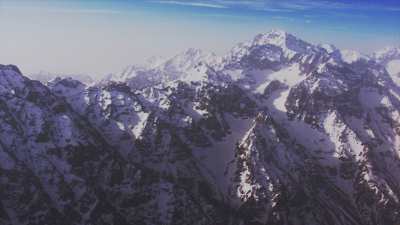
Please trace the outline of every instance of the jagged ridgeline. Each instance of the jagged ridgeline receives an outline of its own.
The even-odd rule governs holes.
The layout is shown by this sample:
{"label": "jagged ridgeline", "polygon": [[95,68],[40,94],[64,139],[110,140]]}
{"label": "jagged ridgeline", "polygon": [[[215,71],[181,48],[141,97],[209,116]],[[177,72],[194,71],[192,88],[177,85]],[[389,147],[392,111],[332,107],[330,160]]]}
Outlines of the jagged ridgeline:
{"label": "jagged ridgeline", "polygon": [[89,85],[70,78],[56,78],[44,84],[24,76],[15,65],[0,65],[0,224],[5,225],[189,225],[400,225],[400,48],[385,49],[371,56],[365,56],[356,52],[339,50],[329,45],[313,45],[282,31],[274,30],[268,33],[257,35],[253,40],[236,46],[224,58],[192,49],[170,59],[154,61],[144,66],[132,66],[99,82]]}

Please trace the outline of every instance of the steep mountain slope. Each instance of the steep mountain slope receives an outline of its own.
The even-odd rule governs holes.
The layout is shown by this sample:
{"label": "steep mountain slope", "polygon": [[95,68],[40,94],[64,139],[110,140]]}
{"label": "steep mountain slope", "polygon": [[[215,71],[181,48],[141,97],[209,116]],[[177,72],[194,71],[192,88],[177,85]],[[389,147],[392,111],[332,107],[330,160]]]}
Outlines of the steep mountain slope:
{"label": "steep mountain slope", "polygon": [[[367,57],[351,51],[343,51],[329,45],[313,45],[281,30],[258,35],[251,41],[237,45],[225,56],[221,58],[192,49],[169,60],[161,60],[146,66],[129,68],[119,76],[113,76],[95,85],[89,86],[72,79],[54,79],[47,87],[23,77],[15,66],[2,66],[0,77],[2,108],[0,146],[2,198],[0,204],[0,220],[6,224],[66,224],[209,224],[357,225],[398,225],[400,221],[400,88],[387,67],[388,57]],[[20,212],[16,207],[28,199],[23,205],[39,205],[37,213],[26,211]],[[26,197],[28,190],[38,190],[34,199]],[[76,194],[65,195],[65,185]],[[92,201],[81,200],[86,193]],[[81,211],[83,203],[89,210]],[[19,179],[12,179],[15,173]]]}
{"label": "steep mountain slope", "polygon": [[[338,60],[333,54],[322,50],[316,52],[306,51],[284,62],[289,70],[282,69],[278,72],[266,72],[267,82],[255,90],[260,90],[265,86],[264,93],[259,103],[268,109],[256,121],[254,127],[240,143],[237,150],[236,166],[232,194],[240,198],[239,208],[249,212],[248,223],[287,224],[394,224],[398,223],[399,165],[399,90],[384,69],[376,63],[365,58],[349,61]],[[238,62],[251,58],[241,69],[245,68],[274,70],[275,65],[268,60],[260,64],[260,58],[256,49],[240,56]],[[307,46],[283,32],[272,32],[262,37],[263,43],[269,44],[271,35],[290,42],[295,46]],[[288,52],[287,44],[278,46],[274,52]],[[254,40],[252,46],[258,46]],[[279,78],[274,77],[279,73]],[[259,72],[256,77],[260,78]]]}
{"label": "steep mountain slope", "polygon": [[[49,89],[36,81],[32,81],[22,76],[15,66],[0,66],[0,75],[1,131],[0,135],[1,165],[1,224],[152,224],[186,224],[196,222],[200,224],[217,224],[218,220],[224,220],[224,213],[219,213],[218,205],[210,205],[213,201],[212,190],[204,194],[208,186],[192,165],[188,165],[189,171],[177,177],[156,168],[140,163],[140,159],[131,160],[125,157],[119,146],[113,146],[117,141],[107,134],[112,133],[111,127],[103,124],[91,124],[91,116],[84,117],[83,110],[74,110],[67,102],[51,93]],[[174,136],[160,133],[168,132],[161,130],[155,140],[169,142],[171,147],[163,151],[174,151]],[[106,116],[111,109],[107,97],[100,110],[97,105],[93,105],[93,114],[100,113],[99,117]],[[66,79],[58,83],[71,88],[82,87],[79,82]],[[183,152],[178,165],[185,167],[185,152]],[[184,151],[178,145],[176,151]],[[163,127],[162,122],[154,122]],[[79,101],[78,106],[85,106]],[[79,92],[75,92],[73,96],[77,96]],[[161,164],[160,160],[153,163]]]}
{"label": "steep mountain slope", "polygon": [[393,81],[399,86],[400,86],[400,47],[388,47],[384,49],[376,52],[375,52],[372,56],[377,62],[385,66],[388,72],[392,77]]}

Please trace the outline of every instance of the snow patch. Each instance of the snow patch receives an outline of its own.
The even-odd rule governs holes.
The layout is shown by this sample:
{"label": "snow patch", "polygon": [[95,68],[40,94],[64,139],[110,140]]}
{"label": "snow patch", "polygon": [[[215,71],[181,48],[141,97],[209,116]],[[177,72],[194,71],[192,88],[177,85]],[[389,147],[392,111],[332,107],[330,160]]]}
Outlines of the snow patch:
{"label": "snow patch", "polygon": [[343,61],[349,64],[351,64],[362,59],[367,59],[367,57],[356,51],[352,50],[341,50],[340,53],[341,53],[341,57]]}
{"label": "snow patch", "polygon": [[398,60],[393,60],[389,62],[386,66],[386,68],[388,72],[391,76],[392,80],[394,81],[396,85],[400,86],[400,59]]}
{"label": "snow patch", "polygon": [[138,120],[136,124],[132,130],[132,132],[136,138],[139,138],[145,126],[147,120],[150,114],[145,112],[139,112],[138,114],[137,112]]}
{"label": "snow patch", "polygon": [[291,87],[303,80],[306,77],[301,74],[300,65],[298,64],[293,64],[293,65],[267,75],[264,81],[260,84],[258,86],[255,90],[256,93],[258,93],[262,94],[271,81],[276,80],[277,80]]}
{"label": "snow patch", "polygon": [[215,141],[210,148],[206,151],[203,149],[199,149],[196,153],[205,166],[211,173],[220,188],[225,194],[228,189],[230,184],[230,180],[229,180],[232,176],[231,171],[228,167],[230,162],[232,162],[235,158],[236,145],[241,142],[244,137],[251,127],[252,119],[248,118],[246,119],[242,119],[236,118],[228,114],[225,114],[225,118],[227,123],[229,124],[231,133],[225,137],[222,141]]}

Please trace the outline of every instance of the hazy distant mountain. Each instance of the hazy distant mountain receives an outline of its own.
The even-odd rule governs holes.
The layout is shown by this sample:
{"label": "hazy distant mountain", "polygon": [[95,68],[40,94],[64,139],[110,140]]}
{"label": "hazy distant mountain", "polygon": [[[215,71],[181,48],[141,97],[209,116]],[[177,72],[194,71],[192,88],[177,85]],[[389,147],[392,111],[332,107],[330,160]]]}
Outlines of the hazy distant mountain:
{"label": "hazy distant mountain", "polygon": [[145,66],[133,66],[94,85],[87,85],[75,79],[54,79],[46,86],[23,76],[16,66],[0,66],[0,224],[142,224],[185,225],[189,224],[252,225],[400,225],[400,86],[398,80],[398,57],[389,50],[369,56],[352,51],[338,49],[331,45],[313,45],[281,30],[274,30],[268,33],[256,35],[254,39],[237,45],[226,55],[221,57],[191,49],[170,59],[157,60]]}
{"label": "hazy distant mountain", "polygon": [[66,74],[52,73],[44,71],[40,71],[39,73],[35,73],[28,75],[28,77],[34,80],[37,80],[45,84],[50,81],[56,78],[72,78],[80,81],[86,84],[91,84],[95,82],[95,80],[92,76],[84,74]]}

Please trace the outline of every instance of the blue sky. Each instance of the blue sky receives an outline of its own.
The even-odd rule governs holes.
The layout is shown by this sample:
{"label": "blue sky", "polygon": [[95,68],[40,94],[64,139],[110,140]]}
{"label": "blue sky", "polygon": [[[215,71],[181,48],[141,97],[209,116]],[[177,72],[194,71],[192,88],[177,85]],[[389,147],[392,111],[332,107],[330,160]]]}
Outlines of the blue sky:
{"label": "blue sky", "polygon": [[62,73],[84,73],[99,75],[118,71],[129,64],[142,63],[146,58],[156,55],[167,57],[178,53],[190,47],[195,47],[220,54],[224,54],[236,43],[250,39],[258,33],[266,32],[273,28],[283,29],[313,43],[331,43],[341,48],[355,49],[367,53],[389,45],[400,45],[400,0],[336,0],[332,1],[322,0],[281,0],[277,1],[263,0],[154,0],[116,1],[94,0],[89,1],[65,0],[56,1],[0,0],[0,25],[1,29],[0,42],[2,46],[0,53],[0,63],[10,63],[18,65],[25,73],[33,73],[43,70]]}

